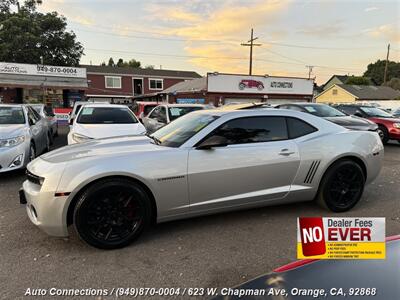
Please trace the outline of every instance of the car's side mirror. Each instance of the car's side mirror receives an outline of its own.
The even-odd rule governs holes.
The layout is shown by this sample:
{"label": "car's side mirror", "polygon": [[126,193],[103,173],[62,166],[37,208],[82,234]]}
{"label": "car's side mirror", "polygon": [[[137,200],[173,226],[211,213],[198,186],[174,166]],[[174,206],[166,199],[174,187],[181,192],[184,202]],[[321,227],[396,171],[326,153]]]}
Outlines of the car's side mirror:
{"label": "car's side mirror", "polygon": [[356,112],[355,114],[354,112],[354,116],[360,117],[364,117],[363,116],[360,112]]}
{"label": "car's side mirror", "polygon": [[226,147],[228,144],[228,139],[222,136],[214,135],[204,140],[201,144],[196,147],[196,149],[203,150],[207,150],[218,147]]}
{"label": "car's side mirror", "polygon": [[74,119],[72,118],[70,118],[69,122],[69,126],[70,124],[72,127]]}

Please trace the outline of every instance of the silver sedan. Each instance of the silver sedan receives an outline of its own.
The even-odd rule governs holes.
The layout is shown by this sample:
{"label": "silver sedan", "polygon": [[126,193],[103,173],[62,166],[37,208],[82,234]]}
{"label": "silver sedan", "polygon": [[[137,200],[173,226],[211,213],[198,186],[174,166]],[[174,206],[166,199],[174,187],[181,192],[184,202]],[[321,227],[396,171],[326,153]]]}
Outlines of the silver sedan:
{"label": "silver sedan", "polygon": [[49,150],[50,138],[48,131],[46,120],[39,115],[33,108],[27,105],[0,105],[0,172],[4,172],[23,168],[38,155]]}
{"label": "silver sedan", "polygon": [[352,131],[313,115],[287,110],[268,109],[233,111],[205,110],[191,113],[174,121],[147,137],[124,137],[103,139],[66,147],[42,156],[28,165],[28,180],[24,181],[20,199],[21,203],[27,203],[27,213],[32,222],[49,234],[55,236],[68,236],[67,226],[73,224],[80,237],[90,245],[106,249],[122,247],[136,239],[147,225],[154,221],[160,222],[244,208],[311,200],[334,212],[347,211],[356,205],[362,196],[365,184],[372,182],[380,172],[384,149],[377,132]]}

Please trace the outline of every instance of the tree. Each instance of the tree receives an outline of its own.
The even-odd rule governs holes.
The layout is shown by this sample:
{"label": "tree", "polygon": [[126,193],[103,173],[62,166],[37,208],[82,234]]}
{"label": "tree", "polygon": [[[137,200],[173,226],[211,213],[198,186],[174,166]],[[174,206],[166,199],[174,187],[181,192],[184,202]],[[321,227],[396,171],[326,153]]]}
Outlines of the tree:
{"label": "tree", "polygon": [[146,64],[145,69],[155,69],[155,66],[153,65],[147,65]]}
{"label": "tree", "polygon": [[139,61],[134,60],[136,59],[132,59],[128,62],[128,66],[132,68],[140,68],[141,66],[141,62]]}
{"label": "tree", "polygon": [[[385,66],[386,62],[385,60],[379,60],[374,63],[369,64],[364,74],[365,77],[368,77],[379,85],[383,84]],[[390,79],[395,77],[400,79],[400,63],[398,63],[393,61],[389,61],[388,64],[387,77],[387,81],[388,81],[392,80]]]}
{"label": "tree", "polygon": [[66,31],[66,18],[54,12],[44,14],[36,11],[36,1],[32,0],[28,0],[24,2],[19,11],[15,12],[11,7],[17,3],[15,0],[1,0],[0,7],[0,61],[23,63],[40,63],[42,57],[45,64],[65,66],[78,65],[83,53],[83,47],[81,43],[77,42],[75,33]]}
{"label": "tree", "polygon": [[111,56],[108,62],[108,66],[114,67],[115,65],[114,61],[112,57]]}
{"label": "tree", "polygon": [[119,67],[123,67],[124,66],[124,62],[122,58],[120,58],[117,63],[116,66]]}
{"label": "tree", "polygon": [[385,84],[384,85],[392,88],[396,90],[400,90],[400,78],[395,78],[395,77],[393,78]]}
{"label": "tree", "polygon": [[365,77],[359,76],[351,76],[346,80],[345,84],[354,85],[372,85],[372,83],[370,79]]}

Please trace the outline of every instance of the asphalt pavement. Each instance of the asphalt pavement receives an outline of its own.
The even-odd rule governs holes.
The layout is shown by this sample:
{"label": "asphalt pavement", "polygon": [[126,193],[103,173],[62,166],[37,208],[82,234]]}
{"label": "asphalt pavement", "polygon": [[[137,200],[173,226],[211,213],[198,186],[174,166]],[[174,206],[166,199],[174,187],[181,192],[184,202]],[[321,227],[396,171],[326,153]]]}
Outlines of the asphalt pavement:
{"label": "asphalt pavement", "polygon": [[[301,216],[338,216],[320,208],[311,202],[270,207],[221,214],[160,224],[145,232],[137,242],[123,249],[110,251],[98,250],[81,242],[72,228],[70,238],[51,238],[30,223],[24,207],[19,204],[18,190],[24,180],[24,172],[0,174],[0,299],[23,299],[27,288],[105,288],[110,289],[120,287],[232,287],[296,259],[296,217]],[[393,143],[385,147],[385,157],[383,169],[378,179],[371,185],[367,187],[360,203],[349,212],[340,214],[340,216],[386,217],[386,235],[400,234],[400,143]],[[58,147],[66,143],[66,130],[56,139],[54,147]],[[100,299],[113,299],[113,297],[104,297]]]}

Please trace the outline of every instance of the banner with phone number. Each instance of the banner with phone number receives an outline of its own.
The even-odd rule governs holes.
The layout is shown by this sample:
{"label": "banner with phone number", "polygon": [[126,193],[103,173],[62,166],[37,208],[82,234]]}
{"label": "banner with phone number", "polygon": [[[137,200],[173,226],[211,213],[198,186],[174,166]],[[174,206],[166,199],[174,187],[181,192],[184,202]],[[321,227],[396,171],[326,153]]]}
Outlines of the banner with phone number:
{"label": "banner with phone number", "polygon": [[350,218],[346,217],[340,218],[314,217],[301,217],[297,219],[297,259],[385,259],[385,218],[364,218],[360,217]]}

